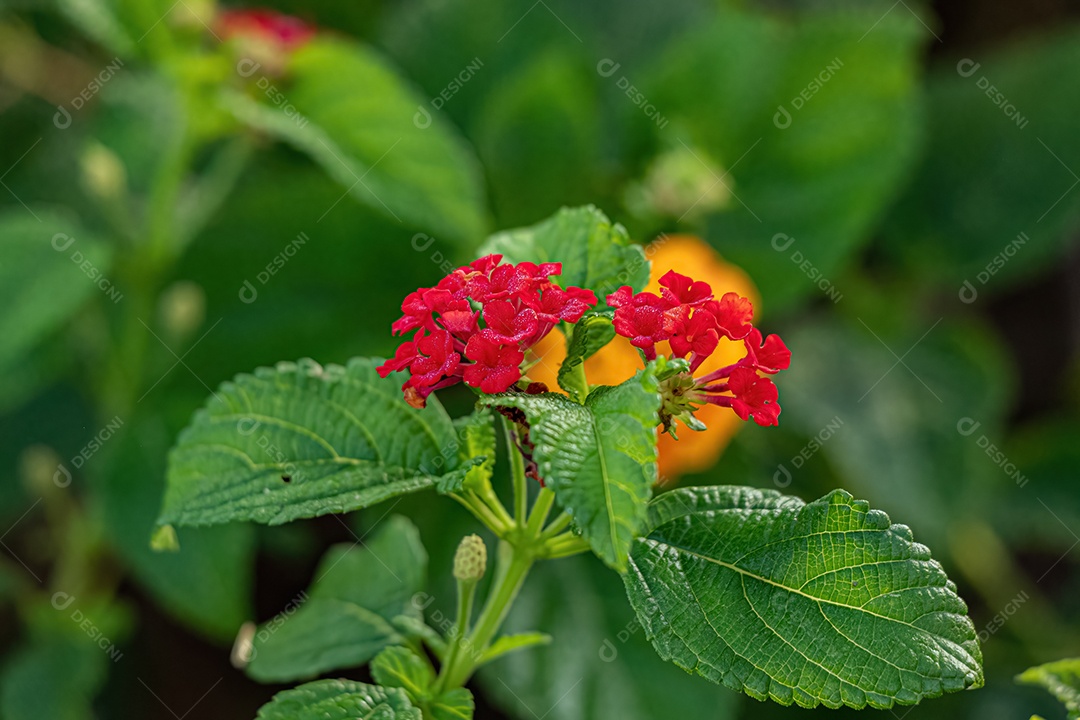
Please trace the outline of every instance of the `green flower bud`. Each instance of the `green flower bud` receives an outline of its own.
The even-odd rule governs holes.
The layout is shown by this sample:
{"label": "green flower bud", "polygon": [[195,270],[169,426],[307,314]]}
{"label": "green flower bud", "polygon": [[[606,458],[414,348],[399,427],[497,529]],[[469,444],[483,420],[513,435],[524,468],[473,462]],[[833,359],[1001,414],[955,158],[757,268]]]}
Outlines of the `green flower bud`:
{"label": "green flower bud", "polygon": [[453,573],[455,578],[460,581],[478,581],[485,575],[487,560],[487,551],[485,543],[478,535],[473,534],[463,538],[459,545],[455,555]]}

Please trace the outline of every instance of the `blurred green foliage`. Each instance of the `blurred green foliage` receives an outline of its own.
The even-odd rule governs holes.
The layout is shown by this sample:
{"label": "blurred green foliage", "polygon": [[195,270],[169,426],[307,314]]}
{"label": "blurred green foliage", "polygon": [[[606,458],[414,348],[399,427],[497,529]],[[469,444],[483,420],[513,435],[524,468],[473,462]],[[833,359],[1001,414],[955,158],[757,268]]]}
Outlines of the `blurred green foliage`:
{"label": "blurred green foliage", "polygon": [[[1075,654],[1080,606],[1077,374],[1080,171],[1077,16],[1063,8],[1018,38],[968,37],[917,3],[602,3],[411,0],[401,3],[274,3],[320,28],[319,38],[293,56],[223,38],[216,7],[205,0],[29,0],[0,9],[0,536],[0,716],[70,718],[145,716],[249,717],[273,693],[227,665],[228,644],[244,620],[267,621],[307,585],[323,549],[358,537],[335,520],[258,531],[243,525],[182,531],[180,554],[152,553],[147,542],[161,499],[166,452],[211,388],[243,371],[309,356],[326,363],[391,351],[390,324],[404,295],[471,257],[489,232],[538,222],[564,204],[596,204],[644,244],[662,232],[697,232],[757,283],[767,321],[793,349],[792,370],[781,381],[781,428],[745,427],[715,467],[683,482],[773,486],[808,499],[843,486],[910,526],[958,580],[983,641],[988,687],[907,710],[918,718],[1061,717],[1051,698],[1010,682],[1025,667]],[[478,717],[784,717],[805,711],[756,704],[659,662],[634,623],[618,584],[577,558],[532,577],[510,625],[553,634],[554,644],[508,657],[480,676]],[[458,537],[475,529],[457,509],[435,510],[413,497],[393,509],[414,517],[435,568],[447,568]],[[346,521],[357,530],[378,524],[382,508]],[[466,410],[471,398],[450,392],[444,400],[453,415]],[[435,607],[450,614],[451,588],[434,588]],[[951,23],[976,20],[942,8]],[[102,637],[123,656],[111,662]],[[76,601],[58,610],[57,592]]]}

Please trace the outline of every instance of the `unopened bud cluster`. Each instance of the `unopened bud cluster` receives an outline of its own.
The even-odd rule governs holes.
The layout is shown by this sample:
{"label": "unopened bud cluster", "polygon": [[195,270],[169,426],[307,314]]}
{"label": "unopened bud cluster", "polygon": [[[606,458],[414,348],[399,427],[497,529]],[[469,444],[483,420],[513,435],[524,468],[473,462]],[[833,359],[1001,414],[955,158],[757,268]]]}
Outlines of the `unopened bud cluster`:
{"label": "unopened bud cluster", "polygon": [[486,570],[487,556],[486,545],[478,535],[473,534],[464,537],[459,545],[455,555],[453,573],[455,578],[460,581],[479,581],[484,575]]}

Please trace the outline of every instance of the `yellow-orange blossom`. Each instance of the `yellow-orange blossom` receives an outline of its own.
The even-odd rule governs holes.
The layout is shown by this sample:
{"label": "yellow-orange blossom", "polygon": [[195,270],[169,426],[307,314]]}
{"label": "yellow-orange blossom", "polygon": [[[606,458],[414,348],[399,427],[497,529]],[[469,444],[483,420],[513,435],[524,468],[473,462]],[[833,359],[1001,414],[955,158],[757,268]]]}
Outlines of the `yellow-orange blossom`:
{"label": "yellow-orange blossom", "polygon": [[[686,235],[667,235],[659,238],[645,249],[652,266],[648,292],[660,293],[659,279],[671,269],[709,283],[717,297],[727,292],[734,292],[750,299],[758,307],[757,289],[742,270],[726,262],[708,245],[697,237]],[[734,434],[744,423],[729,409],[706,404],[695,415],[709,427],[706,431],[696,432],[682,426],[677,427],[678,442],[665,433],[659,437],[659,473],[661,483],[671,483],[684,473],[703,470],[713,465]],[[625,337],[616,338],[584,364],[589,383],[596,385],[613,385],[623,382],[642,366],[641,356]],[[547,384],[553,390],[558,390],[557,370],[565,357],[565,344],[561,334],[551,333],[531,349],[539,361],[528,372],[529,379]],[[701,367],[702,374],[737,362],[745,353],[744,343],[721,338],[719,347]],[[659,355],[668,352],[666,341],[656,347]]]}

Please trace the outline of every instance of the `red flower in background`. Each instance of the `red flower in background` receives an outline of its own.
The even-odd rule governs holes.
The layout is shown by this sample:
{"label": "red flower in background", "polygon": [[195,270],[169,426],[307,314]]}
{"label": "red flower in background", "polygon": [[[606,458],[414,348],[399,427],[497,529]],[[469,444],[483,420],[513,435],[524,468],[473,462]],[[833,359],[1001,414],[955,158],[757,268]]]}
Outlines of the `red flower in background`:
{"label": "red flower in background", "polygon": [[[608,304],[617,308],[614,321],[616,332],[641,349],[646,360],[656,359],[656,343],[668,341],[674,358],[689,359],[690,372],[668,388],[662,387],[664,424],[668,430],[671,417],[680,417],[694,427],[692,415],[696,404],[708,403],[731,408],[743,421],[752,418],[759,426],[777,425],[780,411],[777,388],[770,379],[757,373],[773,374],[789,366],[791,352],[776,334],[765,338],[752,326],[753,308],[749,300],[729,292],[716,301],[708,284],[671,271],[660,278],[661,296],[646,292],[634,294],[627,285],[607,297]],[[716,349],[721,335],[730,340],[742,340],[747,354],[737,362],[697,378],[691,376]]]}
{"label": "red flower in background", "polygon": [[218,15],[215,29],[222,39],[245,38],[255,39],[274,46],[285,52],[290,52],[303,45],[315,35],[315,28],[298,18],[267,9],[252,8],[225,10]]}
{"label": "red flower in background", "polygon": [[488,255],[453,271],[432,288],[421,288],[407,296],[402,304],[403,316],[392,325],[393,331],[398,336],[415,330],[413,338],[399,346],[394,356],[378,368],[379,376],[386,377],[392,372],[408,370],[411,375],[402,387],[407,401],[415,407],[423,407],[431,392],[461,382],[489,394],[506,391],[522,377],[521,367],[525,351],[541,340],[561,321],[575,322],[598,301],[591,291],[575,287],[559,288],[549,277],[561,274],[561,263],[534,263],[502,264],[502,255]]}

